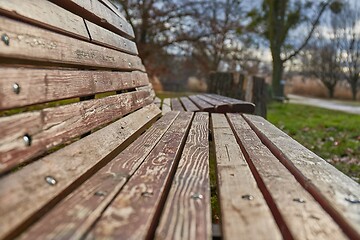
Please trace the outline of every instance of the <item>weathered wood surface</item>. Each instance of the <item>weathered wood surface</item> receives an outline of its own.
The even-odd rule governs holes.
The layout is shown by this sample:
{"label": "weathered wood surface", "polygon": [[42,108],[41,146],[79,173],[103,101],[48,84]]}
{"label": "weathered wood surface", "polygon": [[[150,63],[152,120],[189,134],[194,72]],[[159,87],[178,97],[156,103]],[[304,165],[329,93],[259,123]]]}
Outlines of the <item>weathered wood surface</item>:
{"label": "weathered wood surface", "polygon": [[208,113],[196,113],[189,133],[186,142],[180,161],[173,180],[171,189],[168,195],[167,199],[155,237],[157,239],[211,239],[211,219],[209,171],[209,153],[208,130],[209,120]]}
{"label": "weathered wood surface", "polygon": [[0,213],[2,222],[0,226],[0,238],[12,239],[31,223],[68,194],[101,167],[103,166],[120,152],[127,145],[134,139],[140,135],[157,117],[161,111],[154,105],[149,105],[88,136],[69,145],[62,149],[16,171],[2,178],[0,182]]}
{"label": "weathered wood surface", "polygon": [[27,21],[40,26],[44,27],[63,33],[84,39],[89,40],[89,36],[86,27],[82,18],[48,1],[44,0],[12,0],[10,1],[0,1],[0,13],[19,19]]}
{"label": "weathered wood surface", "polygon": [[267,87],[265,81],[265,79],[259,77],[253,76],[251,77],[247,77],[246,82],[245,102],[246,101],[251,102],[255,104],[255,114],[263,117],[266,118],[267,112]]}
{"label": "weathered wood surface", "polygon": [[90,232],[87,239],[152,239],[157,221],[171,183],[170,180],[172,178],[181,154],[183,144],[186,138],[186,134],[192,118],[192,113],[186,112],[182,112],[161,139],[157,145],[147,157],[144,162],[129,180],[117,197],[105,211],[100,219]]}
{"label": "weathered wood surface", "polygon": [[190,98],[184,97],[180,97],[180,100],[183,105],[185,109],[185,111],[196,112],[200,110],[193,102],[188,99]]}
{"label": "weathered wood surface", "polygon": [[213,138],[214,139],[216,160],[217,173],[218,193],[221,211],[222,229],[223,239],[237,239],[240,237],[246,239],[282,239],[279,229],[255,180],[240,147],[237,143],[235,137],[225,116],[221,114],[211,114]]}
{"label": "weathered wood surface", "polygon": [[174,111],[184,111],[184,110],[183,106],[182,106],[180,101],[176,98],[171,98],[171,109]]}
{"label": "weathered wood surface", "polygon": [[358,184],[322,159],[278,129],[263,118],[256,116],[246,115],[246,119],[265,144],[270,149],[298,180],[306,190],[310,192],[311,194],[334,219],[348,236],[353,239],[360,239],[360,207],[359,203],[360,197],[360,189]]}
{"label": "weathered wood surface", "polygon": [[228,103],[231,105],[231,112],[240,113],[238,112],[245,113],[253,113],[255,110],[255,106],[253,103],[240,100],[219,95],[213,94],[206,94],[206,96]]}
{"label": "weathered wood surface", "polygon": [[135,172],[171,125],[177,117],[178,112],[170,112],[157,121],[153,126],[137,139],[103,168],[100,170],[62,201],[58,204],[31,228],[21,235],[21,239],[53,239],[56,235],[56,239],[80,239],[85,236],[87,232],[97,219],[101,217],[102,213],[118,194],[126,182]]}
{"label": "weathered wood surface", "polygon": [[190,95],[192,96],[188,96],[188,97],[192,102],[199,107],[201,111],[208,112],[213,112],[214,110],[214,106],[205,101],[201,99],[196,95]]}
{"label": "weathered wood surface", "polygon": [[231,105],[228,103],[208,97],[204,95],[195,95],[197,96],[204,101],[205,101],[209,103],[214,106],[214,112],[220,113],[224,113],[232,111],[231,110]]}
{"label": "weathered wood surface", "polygon": [[170,111],[171,111],[171,103],[170,98],[165,98],[164,100],[163,98],[162,109],[162,113],[163,115]]}
{"label": "weathered wood surface", "polygon": [[8,46],[2,41],[0,44],[0,58],[11,58],[19,60],[41,61],[46,65],[47,63],[58,64],[65,64],[82,66],[87,67],[105,68],[125,70],[137,70],[146,71],[139,57],[120,52],[115,50],[93,44],[88,42],[82,41],[40,28],[32,26],[28,24],[9,19],[5,17],[0,17],[0,23],[1,29],[0,34],[6,34],[10,40]]}
{"label": "weathered wood surface", "polygon": [[99,1],[89,0],[50,0],[60,6],[88,20],[108,29],[109,30],[128,38],[131,39],[135,38],[134,32],[131,26],[124,18],[120,17],[105,5]]}
{"label": "weathered wood surface", "polygon": [[116,6],[115,7],[113,3],[108,0],[100,0],[100,2],[101,2],[109,8],[118,16],[124,19],[125,20],[127,19],[121,14],[120,13],[117,7]]}
{"label": "weathered wood surface", "polygon": [[[132,92],[124,94],[111,96],[104,98],[85,101],[53,108],[49,108],[34,112],[23,113],[7,117],[0,118],[0,128],[2,132],[0,139],[0,172],[7,171],[21,163],[40,155],[49,149],[87,132],[97,127],[110,122],[124,115],[134,111],[152,102],[152,98],[149,98],[150,93],[144,90],[139,92]],[[31,137],[31,143],[27,145],[24,141],[25,136]]]}
{"label": "weathered wood surface", "polygon": [[157,97],[155,97],[154,102],[154,104],[160,108],[161,108],[161,99]]}
{"label": "weathered wood surface", "polygon": [[[0,68],[1,73],[0,78],[0,110],[26,106],[41,103],[70,98],[86,96],[92,94],[130,89],[147,85],[148,81],[147,74],[139,71],[129,72],[86,71],[74,70],[51,70],[16,68]],[[14,83],[21,87],[18,93],[14,92]]]}
{"label": "weathered wood surface", "polygon": [[347,238],[339,227],[327,213],[323,209],[319,203],[300,185],[294,177],[280,162],[261,141],[242,117],[238,114],[227,114],[231,124],[234,129],[236,138],[240,143],[251,168],[258,183],[269,205],[285,239],[346,239]]}
{"label": "weathered wood surface", "polygon": [[91,41],[108,47],[117,49],[124,52],[135,55],[138,55],[138,51],[135,42],[133,42],[112,32],[93,23],[89,21],[85,20],[86,25],[91,38]]}

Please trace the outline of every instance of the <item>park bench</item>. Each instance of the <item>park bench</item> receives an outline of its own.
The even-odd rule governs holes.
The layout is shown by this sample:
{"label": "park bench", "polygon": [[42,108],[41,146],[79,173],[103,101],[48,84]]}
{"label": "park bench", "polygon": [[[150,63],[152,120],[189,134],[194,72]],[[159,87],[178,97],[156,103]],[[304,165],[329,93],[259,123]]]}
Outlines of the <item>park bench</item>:
{"label": "park bench", "polygon": [[[208,239],[212,237],[209,169],[216,168],[217,192],[220,208],[221,238],[229,239],[360,239],[360,192],[359,185],[271,124],[260,116],[234,112],[236,100],[214,95],[198,95],[180,98],[185,111],[169,111],[169,99],[160,104],[164,115],[154,101],[155,95],[135,46],[133,29],[121,14],[106,0],[13,0],[0,2],[0,57],[1,61],[0,90],[0,239]],[[201,99],[213,110],[194,104],[198,109],[187,109],[188,105]],[[219,104],[211,104],[210,98],[225,103],[231,113],[224,113]],[[241,102],[250,110],[253,105]]]}

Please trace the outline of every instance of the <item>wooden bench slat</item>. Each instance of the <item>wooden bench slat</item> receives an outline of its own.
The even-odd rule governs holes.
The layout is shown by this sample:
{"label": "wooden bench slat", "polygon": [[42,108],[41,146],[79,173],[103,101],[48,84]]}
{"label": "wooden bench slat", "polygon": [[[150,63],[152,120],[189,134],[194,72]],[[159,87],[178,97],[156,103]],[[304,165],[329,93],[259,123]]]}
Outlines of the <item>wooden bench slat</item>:
{"label": "wooden bench slat", "polygon": [[134,39],[135,35],[131,25],[122,17],[118,17],[119,13],[115,13],[105,5],[99,1],[89,0],[50,0],[60,6],[88,20],[95,23],[100,26],[107,28],[107,29],[130,39]]}
{"label": "wooden bench slat", "polygon": [[231,104],[231,112],[239,113],[237,112],[246,113],[253,113],[255,110],[255,106],[253,103],[247,102],[240,100],[223,96],[214,94],[206,94],[206,96]]}
{"label": "wooden bench slat", "polygon": [[166,197],[166,195],[171,185],[170,179],[172,178],[181,154],[182,147],[186,139],[187,131],[190,125],[193,114],[189,112],[181,112],[177,118],[152,151],[147,157],[144,162],[129,180],[120,193],[112,203],[105,211],[100,219],[94,227],[89,233],[88,238],[91,239],[151,239],[155,230],[154,228]]}
{"label": "wooden bench slat", "polygon": [[261,141],[242,117],[238,114],[227,114],[231,124],[234,129],[236,138],[242,146],[242,150],[246,153],[245,155],[251,163],[250,165],[260,188],[265,196],[285,239],[291,236],[294,239],[347,239],[340,228],[333,220],[323,209],[319,203],[298,183],[294,177],[280,162]]}
{"label": "wooden bench slat", "polygon": [[157,239],[209,239],[212,237],[211,232],[211,219],[209,169],[209,159],[208,124],[209,120],[208,113],[196,113],[188,136],[186,142],[179,164],[174,177],[171,189],[169,193],[155,237]]}
{"label": "wooden bench slat", "polygon": [[146,71],[139,57],[120,52],[119,51],[96,45],[95,44],[79,40],[63,35],[40,28],[4,17],[0,17],[1,34],[6,34],[9,38],[9,46],[1,41],[0,57],[18,59],[15,61],[22,60],[30,60],[32,64],[40,64],[35,61],[40,61],[46,64],[62,64],[83,66],[84,67],[117,69],[130,71],[135,70]]}
{"label": "wooden bench slat", "polygon": [[358,184],[312,152],[294,140],[270,123],[262,118],[257,116],[245,115],[245,118],[254,129],[261,139],[267,146],[292,173],[297,179],[312,195],[333,218],[341,227],[346,234],[351,238],[356,239],[360,239],[360,205],[356,203],[360,198],[360,189]]}
{"label": "wooden bench slat", "polygon": [[214,105],[209,104],[209,103],[201,99],[196,95],[190,95],[192,96],[188,96],[188,97],[195,105],[199,107],[201,111],[208,112],[213,112],[214,110]]}
{"label": "wooden bench slat", "polygon": [[177,117],[178,112],[169,112],[155,123],[153,126],[137,139],[103,168],[101,169],[66,198],[58,204],[39,221],[22,235],[20,239],[51,239],[53,235],[58,239],[81,239],[86,233],[120,191],[127,181],[134,173],[155,146]]}
{"label": "wooden bench slat", "polygon": [[127,53],[135,55],[138,55],[138,51],[136,45],[136,43],[132,41],[118,35],[89,21],[85,20],[86,25],[91,38],[91,41],[108,47],[114,48]]}
{"label": "wooden bench slat", "polygon": [[155,105],[159,107],[160,110],[161,107],[161,99],[157,97],[155,97],[154,102]]}
{"label": "wooden bench slat", "polygon": [[100,2],[101,2],[109,8],[118,16],[125,20],[127,19],[121,14],[120,13],[116,6],[108,0],[100,0]]}
{"label": "wooden bench slat", "polygon": [[191,101],[190,101],[188,97],[181,97],[180,100],[182,103],[186,111],[195,112],[199,111],[200,109]]}
{"label": "wooden bench slat", "polygon": [[30,0],[13,0],[9,1],[0,1],[0,13],[11,16],[15,18],[27,21],[37,25],[51,29],[65,34],[70,35],[84,39],[89,40],[89,36],[86,27],[82,18],[52,3],[46,0],[38,0],[34,1]]}
{"label": "wooden bench slat", "polygon": [[[3,130],[0,138],[0,172],[8,171],[19,164],[40,155],[49,149],[87,132],[97,127],[110,122],[126,114],[134,111],[152,102],[152,98],[149,98],[150,94],[148,91],[139,91],[119,95],[115,95],[104,98],[80,102],[53,108],[47,108],[39,111],[27,113],[23,113],[7,117],[0,118],[0,128]],[[25,144],[23,138],[26,135],[31,138],[31,145]]]}
{"label": "wooden bench slat", "polygon": [[[0,212],[2,223],[0,226],[0,238],[13,238],[32,222],[42,215],[48,209],[53,206],[67,195],[100,168],[118,154],[127,145],[141,134],[160,114],[160,110],[154,105],[149,105],[76,142],[25,167],[2,178],[0,182]],[[54,185],[47,182],[47,176],[50,183],[56,181]]]}
{"label": "wooden bench slat", "polygon": [[263,196],[260,191],[242,152],[236,141],[235,137],[225,116],[221,114],[211,114],[212,128],[215,149],[217,173],[218,190],[218,194],[220,205],[222,226],[221,224],[223,239],[238,239],[240,235],[243,239],[282,239],[280,232]]}
{"label": "wooden bench slat", "polygon": [[184,110],[183,106],[182,106],[180,101],[176,98],[171,98],[171,109],[174,111],[184,111]]}
{"label": "wooden bench slat", "polygon": [[170,111],[171,111],[171,102],[170,98],[165,98],[164,100],[163,98],[162,109],[162,113],[163,115]]}
{"label": "wooden bench slat", "polygon": [[[122,90],[131,89],[149,84],[147,74],[139,71],[129,72],[88,71],[60,70],[56,70],[5,68],[0,68],[1,73],[0,78],[0,110],[10,109],[16,107],[21,107],[63,99],[86,96],[92,94]],[[13,87],[16,83],[20,88],[19,94],[15,93]]]}
{"label": "wooden bench slat", "polygon": [[197,95],[199,98],[211,104],[212,105],[214,105],[214,111],[217,113],[223,113],[230,112],[231,110],[231,105],[228,103],[218,100],[216,100],[214,99],[201,94],[202,95]]}

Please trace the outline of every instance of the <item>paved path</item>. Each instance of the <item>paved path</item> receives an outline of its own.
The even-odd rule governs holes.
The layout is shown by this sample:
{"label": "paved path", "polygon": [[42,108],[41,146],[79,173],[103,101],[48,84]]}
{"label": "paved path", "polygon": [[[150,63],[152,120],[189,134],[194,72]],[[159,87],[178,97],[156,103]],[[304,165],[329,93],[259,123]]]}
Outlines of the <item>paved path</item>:
{"label": "paved path", "polygon": [[340,111],[360,115],[360,106],[356,106],[349,104],[345,102],[341,102],[334,100],[327,100],[314,98],[306,97],[290,94],[288,95],[289,101],[290,103],[308,105],[319,107],[327,109]]}

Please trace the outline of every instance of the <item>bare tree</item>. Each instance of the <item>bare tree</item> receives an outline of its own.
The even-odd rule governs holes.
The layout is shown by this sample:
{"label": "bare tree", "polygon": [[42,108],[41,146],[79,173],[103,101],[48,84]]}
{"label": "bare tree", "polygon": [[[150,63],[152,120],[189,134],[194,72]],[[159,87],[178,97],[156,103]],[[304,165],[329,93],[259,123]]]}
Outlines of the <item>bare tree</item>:
{"label": "bare tree", "polygon": [[351,88],[352,96],[353,100],[356,100],[358,90],[360,81],[360,14],[360,5],[359,1],[345,1],[342,8],[340,13],[332,16],[331,26],[335,30],[334,34],[337,39],[339,39],[340,60],[341,60],[343,72],[345,78],[349,84]]}
{"label": "bare tree", "polygon": [[327,89],[329,98],[333,98],[336,85],[341,79],[341,66],[339,56],[339,51],[338,49],[339,43],[338,39],[333,37],[331,38],[324,36],[324,33],[317,33],[318,37],[313,40],[306,48],[302,55],[303,66],[303,70],[305,74],[309,76],[313,76],[319,79]]}

